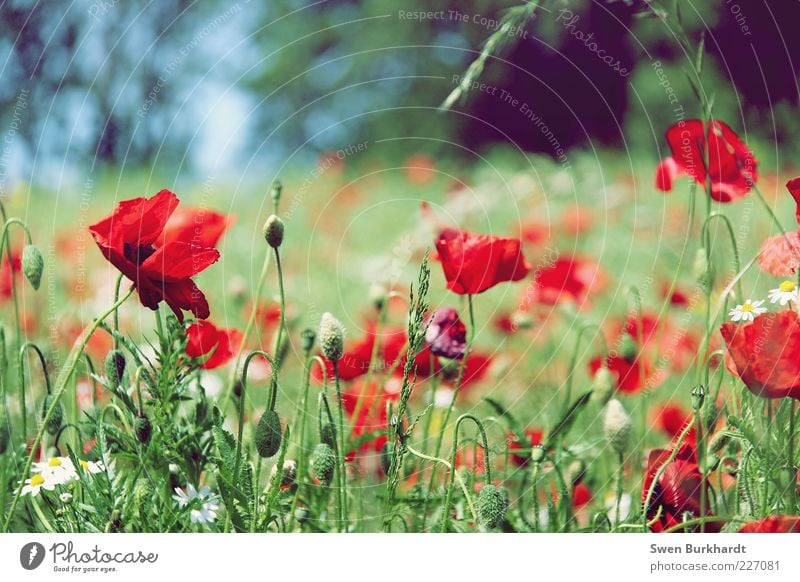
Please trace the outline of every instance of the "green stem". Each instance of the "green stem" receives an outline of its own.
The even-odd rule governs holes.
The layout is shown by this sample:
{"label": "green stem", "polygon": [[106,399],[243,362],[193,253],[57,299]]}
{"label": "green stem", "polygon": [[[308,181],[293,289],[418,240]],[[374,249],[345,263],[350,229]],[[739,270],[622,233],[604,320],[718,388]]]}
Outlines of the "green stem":
{"label": "green stem", "polygon": [[345,460],[346,453],[344,414],[343,400],[339,376],[338,360],[333,363],[333,372],[338,404],[338,415],[340,451],[339,459],[340,461],[340,487],[342,498],[342,514],[344,531],[347,532],[349,528],[348,521],[348,511],[346,461]]}
{"label": "green stem", "polygon": [[[76,367],[80,357],[94,331],[99,327],[100,323],[131,296],[136,288],[132,286],[127,293],[123,296],[93,322],[86,327],[72,348],[57,378],[51,404],[45,414],[34,441],[22,472],[23,476],[28,474],[32,465],[34,456],[43,436],[45,429],[53,414],[59,401],[66,389],[69,380]],[[20,498],[24,480],[17,488],[3,526],[3,531],[7,532]]]}
{"label": "green stem", "polygon": [[480,433],[483,443],[484,452],[485,480],[486,484],[491,484],[491,472],[488,441],[486,432],[481,421],[471,414],[463,414],[457,419],[454,430],[453,443],[453,449],[451,459],[450,479],[447,488],[443,512],[441,528],[441,533],[446,533],[449,522],[449,512],[452,496],[453,487],[456,470],[456,458],[458,447],[458,434],[461,423],[467,420],[473,421],[476,425]]}

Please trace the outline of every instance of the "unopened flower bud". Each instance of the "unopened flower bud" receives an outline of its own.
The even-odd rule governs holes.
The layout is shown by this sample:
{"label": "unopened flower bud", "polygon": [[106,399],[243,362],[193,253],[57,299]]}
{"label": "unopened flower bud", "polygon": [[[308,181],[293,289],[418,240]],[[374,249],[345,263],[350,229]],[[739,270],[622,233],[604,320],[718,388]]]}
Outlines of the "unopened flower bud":
{"label": "unopened flower bud", "polygon": [[692,274],[704,292],[708,292],[713,287],[715,276],[713,265],[710,262],[705,248],[699,248],[696,253],[692,268]]}
{"label": "unopened flower bud", "polygon": [[585,476],[587,467],[585,462],[581,459],[575,459],[567,466],[567,477],[574,487],[582,482]]}
{"label": "unopened flower bud", "polygon": [[478,495],[477,506],[477,511],[479,522],[487,528],[492,529],[497,527],[503,523],[509,504],[508,497],[505,489],[496,486],[492,484],[485,484]]}
{"label": "unopened flower bud", "polygon": [[701,409],[704,403],[705,397],[705,389],[703,385],[699,385],[693,389],[691,394],[692,398],[692,406],[695,411],[697,411]]}
{"label": "unopened flower bud", "polygon": [[36,246],[30,245],[26,245],[23,250],[21,262],[23,273],[35,290],[39,288],[44,267],[44,260],[40,251]]}
{"label": "unopened flower bud", "polygon": [[148,417],[143,413],[137,413],[137,414],[134,420],[134,432],[138,441],[142,444],[147,444],[150,440],[152,432],[152,424]]}
{"label": "unopened flower bud", "polygon": [[126,359],[122,351],[114,349],[107,354],[104,364],[107,378],[112,389],[115,389],[119,387],[122,381],[126,366]]}
{"label": "unopened flower bud", "polygon": [[336,455],[332,448],[327,443],[319,443],[314,449],[311,460],[311,468],[314,475],[323,485],[327,486],[332,482],[336,463]]}
{"label": "unopened flower bud", "polygon": [[284,236],[284,223],[279,217],[273,214],[269,216],[265,223],[263,230],[264,238],[271,248],[277,248],[281,246]]}
{"label": "unopened flower bud", "polygon": [[[47,423],[46,428],[47,432],[51,435],[56,435],[61,428],[63,422],[64,412],[60,402],[55,402],[55,408]],[[54,398],[51,394],[47,394],[44,399],[44,400],[41,412],[41,420],[44,421],[48,411],[54,402]]]}
{"label": "unopened flower bud", "polygon": [[602,365],[597,371],[594,376],[592,387],[593,391],[592,396],[594,400],[602,405],[606,404],[612,395],[615,387],[614,384],[614,379],[611,372],[606,365]]}
{"label": "unopened flower bud", "polygon": [[275,207],[279,202],[282,194],[282,190],[283,186],[281,181],[276,180],[272,183],[271,192],[271,198]]}
{"label": "unopened flower bud", "polygon": [[604,433],[613,450],[619,454],[623,454],[627,450],[632,428],[632,423],[621,402],[616,399],[611,399],[606,406],[603,422]]}
{"label": "unopened flower bud", "polygon": [[333,447],[336,441],[336,431],[335,427],[331,424],[326,422],[322,425],[320,433],[320,438],[321,442]]}
{"label": "unopened flower bud", "polygon": [[534,445],[531,450],[531,461],[536,464],[540,463],[544,460],[546,456],[546,452],[545,448],[541,445]]}
{"label": "unopened flower bud", "polygon": [[336,362],[341,359],[344,352],[344,343],[345,329],[341,322],[328,312],[324,312],[322,316],[320,325],[319,338],[323,353],[327,359]]}
{"label": "unopened flower bud", "polygon": [[257,426],[254,439],[255,445],[259,455],[263,458],[268,458],[274,456],[280,448],[282,437],[282,433],[280,419],[277,413],[273,410],[267,410],[261,417]]}
{"label": "unopened flower bud", "polygon": [[305,328],[301,333],[301,343],[304,353],[308,355],[312,351],[316,338],[316,333],[313,329]]}
{"label": "unopened flower bud", "polygon": [[624,333],[620,339],[620,354],[627,362],[632,364],[636,359],[638,350],[635,342],[629,333]]}

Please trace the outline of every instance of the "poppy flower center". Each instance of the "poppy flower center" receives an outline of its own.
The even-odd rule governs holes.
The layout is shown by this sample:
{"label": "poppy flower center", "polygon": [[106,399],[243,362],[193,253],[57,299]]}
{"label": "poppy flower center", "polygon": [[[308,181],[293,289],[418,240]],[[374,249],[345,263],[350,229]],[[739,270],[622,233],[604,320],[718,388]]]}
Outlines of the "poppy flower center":
{"label": "poppy flower center", "polygon": [[779,286],[780,291],[783,292],[791,292],[795,290],[795,283],[791,281],[787,280],[782,282]]}
{"label": "poppy flower center", "polygon": [[140,245],[135,247],[129,243],[125,242],[123,250],[125,258],[134,263],[140,265],[155,252],[156,248],[151,245]]}
{"label": "poppy flower center", "polygon": [[30,482],[31,486],[37,486],[42,485],[45,481],[43,477],[39,474],[37,474],[32,476]]}

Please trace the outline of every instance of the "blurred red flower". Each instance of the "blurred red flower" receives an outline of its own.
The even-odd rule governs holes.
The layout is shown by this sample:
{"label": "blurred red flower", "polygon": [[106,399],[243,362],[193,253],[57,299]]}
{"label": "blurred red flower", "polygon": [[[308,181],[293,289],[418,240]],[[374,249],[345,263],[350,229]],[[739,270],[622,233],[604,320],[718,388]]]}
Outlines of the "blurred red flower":
{"label": "blurred red flower", "polygon": [[[692,119],[676,123],[667,130],[666,138],[673,156],[661,162],[656,172],[656,187],[663,191],[671,191],[673,179],[682,174],[689,176],[704,188],[708,179],[711,183],[711,198],[720,202],[730,202],[742,197],[748,193],[757,179],[757,161],[754,155],[746,145],[726,123],[713,119],[709,124],[707,134],[702,120]],[[709,158],[706,167],[705,155]]]}
{"label": "blurred red flower", "polygon": [[589,293],[602,287],[605,282],[605,278],[599,266],[595,262],[574,257],[558,258],[550,264],[535,271],[534,278],[535,284],[525,289],[522,305],[529,305],[533,303],[542,303],[548,305],[553,305],[567,301],[573,301],[580,307],[585,305]]}
{"label": "blurred red flower", "polygon": [[[800,231],[781,234],[768,238],[762,245],[758,259],[759,266],[764,271],[775,276],[786,276],[795,274],[800,262]],[[796,203],[795,215],[799,226],[800,224],[800,176],[789,181],[786,186]]]}
{"label": "blurred red flower", "polygon": [[678,436],[692,419],[692,414],[684,408],[677,404],[667,403],[655,408],[652,414],[652,425],[666,433],[670,438],[674,438]]}
{"label": "blurred red flower", "polygon": [[0,299],[7,299],[12,298],[14,278],[19,276],[21,272],[21,254],[17,249],[11,252],[11,260],[10,264],[5,251],[0,258]]}
{"label": "blurred red flower", "polygon": [[177,196],[164,189],[150,199],[138,198],[120,202],[111,215],[88,228],[105,258],[136,285],[142,304],[155,311],[161,301],[166,301],[179,320],[183,321],[182,310],[188,310],[201,319],[208,318],[210,311],[206,298],[191,278],[218,260],[219,252],[215,249],[177,240],[167,243],[163,242],[165,225],[179,203]]}
{"label": "blurred red flower", "polygon": [[776,398],[791,397],[800,400],[800,324],[797,313],[791,309],[775,313],[765,313],[756,317],[752,322],[745,324],[726,323],[722,325],[721,332],[727,346],[728,353],[740,378],[751,392],[764,398]]}
{"label": "blurred red flower", "polygon": [[183,207],[175,210],[167,222],[165,227],[162,245],[178,241],[196,245],[202,247],[216,247],[220,239],[234,220],[233,218],[209,209],[192,207]]}
{"label": "blurred red flower", "polygon": [[[608,368],[616,378],[616,384],[617,388],[620,392],[631,393],[639,392],[644,387],[646,382],[650,377],[652,368],[649,361],[640,355],[630,360],[620,355],[610,355],[605,360]],[[603,364],[603,357],[599,356],[589,361],[589,367],[592,377]]]}
{"label": "blurred red flower", "polygon": [[758,521],[745,524],[739,531],[739,533],[800,533],[800,517],[794,516],[771,516]]}
{"label": "blurred red flower", "polygon": [[[512,432],[508,432],[506,437],[508,450],[511,458],[515,465],[520,466],[525,466],[529,463],[531,455],[529,449],[536,445],[541,444],[543,439],[543,430],[535,428],[529,428],[524,430],[524,441],[516,434]],[[524,453],[515,452],[526,449]]]}
{"label": "blurred red flower", "polygon": [[243,335],[239,330],[219,328],[208,321],[200,321],[189,326],[187,330],[188,341],[185,350],[187,355],[193,358],[201,358],[211,353],[210,357],[200,366],[204,369],[216,369],[226,364],[232,359],[242,343]]}
{"label": "blurred red flower", "polygon": [[[683,522],[685,512],[694,517],[700,517],[701,486],[702,481],[694,450],[691,445],[684,444],[678,451],[674,460],[667,465],[656,483],[647,512],[648,520],[653,520],[661,508],[661,516],[650,528],[655,532],[661,532]],[[669,458],[671,451],[663,449],[650,451],[642,493],[642,501],[646,502],[647,495],[659,469]],[[713,532],[719,531],[719,523],[707,523],[704,531]],[[712,516],[707,504],[705,515]],[[711,499],[708,493],[705,499]]]}
{"label": "blurred red flower", "polygon": [[444,228],[436,240],[438,258],[442,265],[449,289],[458,294],[475,294],[480,293],[502,282],[517,281],[525,277],[531,269],[521,252],[521,242],[517,239],[478,234],[451,228]]}

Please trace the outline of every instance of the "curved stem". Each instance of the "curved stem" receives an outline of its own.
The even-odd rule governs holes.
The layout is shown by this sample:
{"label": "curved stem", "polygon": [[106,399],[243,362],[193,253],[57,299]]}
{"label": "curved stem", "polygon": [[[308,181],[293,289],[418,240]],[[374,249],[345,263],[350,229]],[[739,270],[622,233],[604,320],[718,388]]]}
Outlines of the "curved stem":
{"label": "curved stem", "polygon": [[[260,350],[254,350],[248,354],[244,362],[241,379],[242,391],[239,398],[238,415],[239,421],[236,454],[234,469],[234,483],[238,483],[239,469],[240,469],[244,421],[244,410],[247,393],[247,377],[250,363],[254,358],[259,356],[263,357],[270,363],[271,369],[271,381],[270,396],[268,401],[272,401],[273,395],[277,390],[275,363],[274,358],[264,351]],[[274,410],[271,406],[268,410]]]}
{"label": "curved stem", "polygon": [[[708,231],[711,221],[715,219],[722,220],[726,227],[729,237],[734,259],[735,274],[741,270],[741,261],[737,243],[731,223],[727,216],[719,212],[712,212],[703,222],[701,234],[702,240],[709,240],[708,256],[710,261],[710,235]],[[741,281],[737,279],[736,284],[737,293],[743,298],[741,287]]]}
{"label": "curved stem", "polygon": [[467,487],[460,475],[457,474],[450,463],[444,459],[430,456],[416,450],[408,444],[407,446],[408,452],[421,459],[442,464],[453,473],[455,473],[455,478],[465,497],[466,501],[474,520],[477,522],[477,513]]}
{"label": "curved stem", "polygon": [[[114,340],[114,349],[119,349],[119,308],[115,309],[113,314],[114,328],[114,332],[113,336]],[[120,273],[116,280],[114,294],[114,302],[116,303],[119,297],[120,289],[124,274]]]}
{"label": "curved stem", "polygon": [[[28,474],[32,465],[34,456],[37,448],[41,442],[45,429],[53,414],[59,401],[66,389],[69,380],[75,370],[80,357],[94,331],[99,327],[100,323],[133,294],[134,288],[132,285],[129,291],[84,329],[69,354],[57,378],[51,405],[45,414],[32,446],[31,451],[28,456],[23,470],[22,475]],[[24,481],[23,480],[17,488],[3,526],[3,531],[7,531],[19,501]]]}
{"label": "curved stem", "polygon": [[22,421],[23,443],[27,437],[27,407],[25,395],[25,389],[26,387],[24,369],[24,357],[27,349],[33,349],[37,354],[45,380],[47,393],[49,395],[52,393],[50,380],[48,372],[45,358],[40,348],[32,342],[25,342],[20,348],[19,352],[18,363],[19,388],[20,392],[20,404],[22,411]]}
{"label": "curved stem", "polygon": [[455,424],[453,442],[453,451],[451,457],[451,463],[450,478],[447,489],[443,511],[441,529],[441,533],[446,533],[449,521],[449,512],[452,496],[452,491],[456,469],[456,456],[458,448],[458,434],[461,423],[467,420],[473,421],[476,425],[480,433],[483,443],[484,452],[485,480],[487,484],[491,484],[491,469],[490,465],[488,439],[482,422],[474,416],[470,414],[463,414],[457,420]]}

